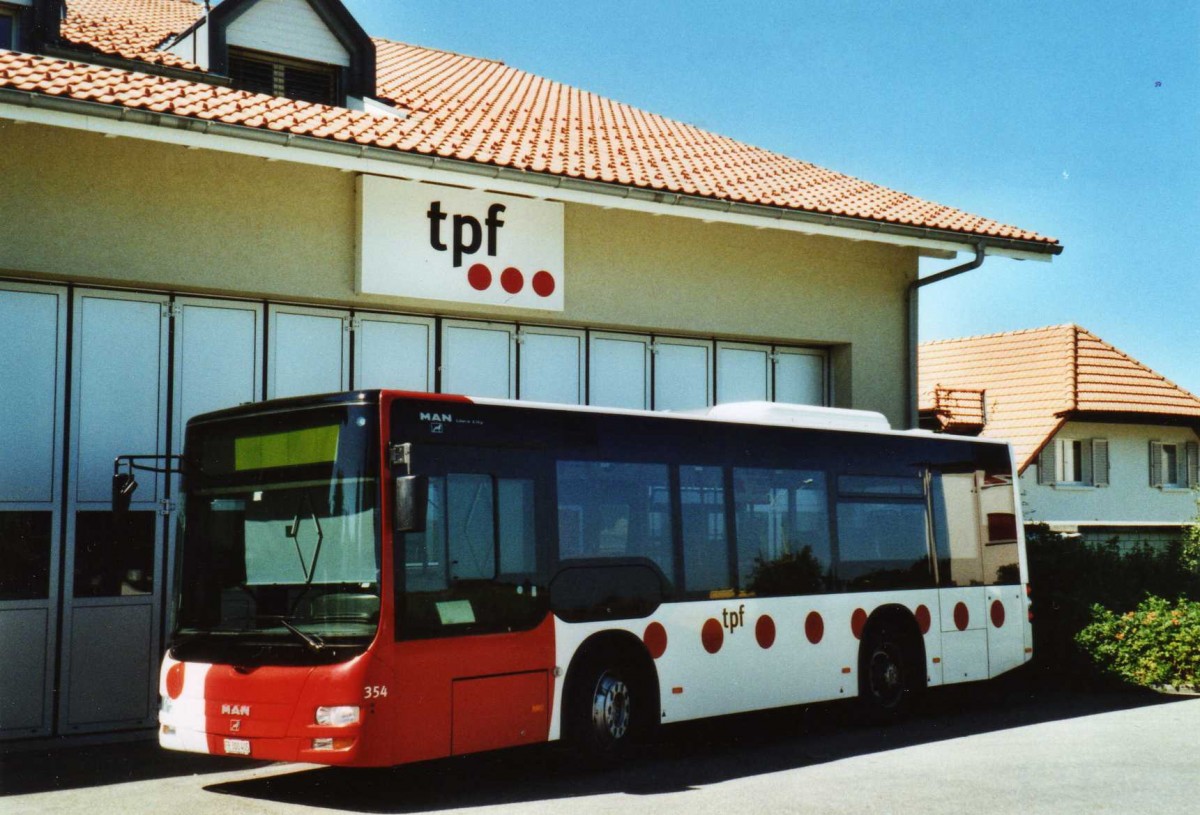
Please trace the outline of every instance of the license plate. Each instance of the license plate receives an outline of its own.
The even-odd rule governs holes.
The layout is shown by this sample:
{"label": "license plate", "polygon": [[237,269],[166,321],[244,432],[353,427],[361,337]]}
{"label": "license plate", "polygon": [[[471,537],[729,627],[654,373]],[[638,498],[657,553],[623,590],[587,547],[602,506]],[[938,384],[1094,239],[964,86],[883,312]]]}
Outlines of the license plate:
{"label": "license plate", "polygon": [[224,738],[224,750],[226,754],[235,755],[242,755],[246,756],[250,755],[250,742],[245,739],[238,739]]}

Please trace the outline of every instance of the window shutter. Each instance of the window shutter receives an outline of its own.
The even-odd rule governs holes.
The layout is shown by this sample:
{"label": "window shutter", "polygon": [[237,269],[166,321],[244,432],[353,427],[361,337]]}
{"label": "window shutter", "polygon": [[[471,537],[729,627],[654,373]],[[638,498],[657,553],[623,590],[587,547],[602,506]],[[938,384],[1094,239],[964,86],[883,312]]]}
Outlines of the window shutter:
{"label": "window shutter", "polygon": [[1149,445],[1150,455],[1150,465],[1149,469],[1150,479],[1150,486],[1155,487],[1162,487],[1162,443],[1157,441],[1151,441]]}
{"label": "window shutter", "polygon": [[1092,484],[1105,487],[1109,485],[1109,466],[1108,443],[1107,439],[1093,439],[1091,444]]}
{"label": "window shutter", "polygon": [[1050,440],[1043,448],[1039,456],[1038,463],[1038,484],[1052,485],[1055,483],[1056,469],[1056,460],[1057,440]]}
{"label": "window shutter", "polygon": [[1082,440],[1079,446],[1080,465],[1079,469],[1080,473],[1080,483],[1087,484],[1093,484],[1093,446],[1089,440]]}
{"label": "window shutter", "polygon": [[1200,485],[1200,443],[1196,442],[1187,442],[1186,446],[1187,468],[1187,483],[1189,487],[1194,488]]}

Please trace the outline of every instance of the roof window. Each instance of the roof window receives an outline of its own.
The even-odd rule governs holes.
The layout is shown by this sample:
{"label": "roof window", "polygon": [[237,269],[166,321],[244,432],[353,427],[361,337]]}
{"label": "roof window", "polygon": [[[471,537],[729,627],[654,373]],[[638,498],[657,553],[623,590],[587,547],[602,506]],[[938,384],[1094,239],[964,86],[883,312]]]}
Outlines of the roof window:
{"label": "roof window", "polygon": [[340,105],[340,70],[337,66],[285,57],[238,48],[229,47],[229,72],[233,87],[246,91],[329,105]]}
{"label": "roof window", "polygon": [[11,10],[0,7],[0,49],[15,50],[17,29],[15,16]]}

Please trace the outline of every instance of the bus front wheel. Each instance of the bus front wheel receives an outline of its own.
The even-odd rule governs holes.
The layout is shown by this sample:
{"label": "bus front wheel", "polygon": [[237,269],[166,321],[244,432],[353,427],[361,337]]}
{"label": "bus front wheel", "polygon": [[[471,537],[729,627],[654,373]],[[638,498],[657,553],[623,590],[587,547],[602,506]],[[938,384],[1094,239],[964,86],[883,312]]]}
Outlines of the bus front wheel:
{"label": "bus front wheel", "polygon": [[601,766],[617,763],[626,755],[633,744],[641,739],[648,727],[647,718],[653,708],[636,671],[629,664],[605,650],[586,657],[578,667],[569,687],[566,709],[568,718],[566,735],[575,754],[587,764]]}

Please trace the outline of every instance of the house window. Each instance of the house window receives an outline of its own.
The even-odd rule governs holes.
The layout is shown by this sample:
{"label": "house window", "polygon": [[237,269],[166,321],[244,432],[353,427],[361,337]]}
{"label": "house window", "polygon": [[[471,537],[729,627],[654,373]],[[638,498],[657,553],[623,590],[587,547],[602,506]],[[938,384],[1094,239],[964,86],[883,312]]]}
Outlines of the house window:
{"label": "house window", "polygon": [[1038,483],[1050,485],[1079,486],[1108,486],[1109,480],[1108,444],[1107,439],[1071,439],[1059,438],[1052,441],[1043,448],[1038,460]]}
{"label": "house window", "polygon": [[1197,486],[1198,480],[1197,473],[1200,455],[1196,441],[1183,444],[1152,441],[1150,445],[1150,484],[1155,487],[1176,488],[1187,488]]}
{"label": "house window", "polygon": [[0,9],[0,49],[16,50],[16,36],[17,32],[16,19],[11,11]]}
{"label": "house window", "polygon": [[[1082,440],[1063,440],[1055,440],[1059,448],[1059,453],[1056,476],[1056,482],[1081,484],[1085,483],[1084,472],[1084,452]],[[1090,474],[1086,481],[1090,482]]]}
{"label": "house window", "polygon": [[339,91],[340,70],[336,66],[282,57],[275,55],[235,48],[229,48],[229,73],[234,87],[246,91],[329,105],[338,105],[342,103]]}

